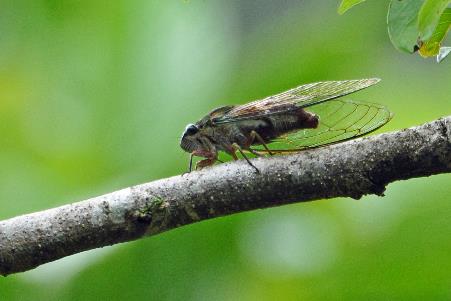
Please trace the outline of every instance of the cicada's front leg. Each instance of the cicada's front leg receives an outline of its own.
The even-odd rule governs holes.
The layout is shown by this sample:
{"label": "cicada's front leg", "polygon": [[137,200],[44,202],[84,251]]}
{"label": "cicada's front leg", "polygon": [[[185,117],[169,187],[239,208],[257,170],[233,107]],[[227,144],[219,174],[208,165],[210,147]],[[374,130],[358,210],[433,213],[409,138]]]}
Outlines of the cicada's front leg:
{"label": "cicada's front leg", "polygon": [[213,165],[218,159],[217,156],[218,156],[217,152],[213,151],[200,150],[196,150],[191,153],[189,169],[190,172],[192,169],[192,158],[193,156],[197,156],[206,158],[196,163],[195,167],[196,171],[197,169],[201,169],[205,167]]}

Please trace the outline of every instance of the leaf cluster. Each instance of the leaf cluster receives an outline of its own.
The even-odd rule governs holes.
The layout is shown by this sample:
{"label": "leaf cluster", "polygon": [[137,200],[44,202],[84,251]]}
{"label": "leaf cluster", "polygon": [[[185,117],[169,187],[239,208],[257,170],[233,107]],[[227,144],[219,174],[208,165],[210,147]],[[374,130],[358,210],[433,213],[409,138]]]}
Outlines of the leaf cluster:
{"label": "leaf cluster", "polygon": [[[426,57],[437,56],[437,61],[440,62],[451,52],[451,47],[443,47],[442,43],[451,27],[451,0],[391,0],[388,7],[387,22],[389,36],[392,43],[398,50],[409,53],[413,53],[418,52],[421,56]],[[342,0],[338,8],[338,13],[343,14],[352,7],[367,0]]]}

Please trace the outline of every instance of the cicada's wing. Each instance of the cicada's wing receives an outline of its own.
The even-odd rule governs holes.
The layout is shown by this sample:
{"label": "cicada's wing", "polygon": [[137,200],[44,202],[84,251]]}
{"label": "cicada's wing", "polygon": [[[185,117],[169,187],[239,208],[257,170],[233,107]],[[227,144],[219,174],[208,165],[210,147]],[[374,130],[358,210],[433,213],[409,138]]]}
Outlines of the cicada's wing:
{"label": "cicada's wing", "polygon": [[[377,129],[387,123],[392,117],[392,113],[384,106],[371,103],[340,99],[336,99],[313,106],[307,110],[318,115],[320,120],[318,128],[314,129],[305,129],[295,132],[287,134],[278,138],[268,145],[272,152],[290,152],[332,144],[364,135]],[[258,152],[265,152],[264,148],[258,147]]]}
{"label": "cicada's wing", "polygon": [[357,91],[373,85],[381,80],[375,78],[369,79],[350,80],[338,81],[329,81],[306,84],[279,94],[251,102],[243,105],[235,106],[222,116],[216,118],[212,118],[213,123],[219,124],[261,117],[290,111],[300,108],[307,107],[334,99]]}

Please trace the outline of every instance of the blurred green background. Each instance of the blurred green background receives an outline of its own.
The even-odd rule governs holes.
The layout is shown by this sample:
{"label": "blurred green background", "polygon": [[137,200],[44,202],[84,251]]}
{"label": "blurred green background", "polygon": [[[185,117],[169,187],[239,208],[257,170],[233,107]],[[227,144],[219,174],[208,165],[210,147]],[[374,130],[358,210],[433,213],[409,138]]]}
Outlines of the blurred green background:
{"label": "blurred green background", "polygon": [[[350,79],[376,76],[384,79],[378,86],[357,94],[354,98],[385,104],[395,113],[395,118],[378,133],[417,125],[450,114],[451,71],[449,58],[441,64],[397,52],[390,43],[386,30],[387,1],[369,1],[340,16],[335,12],[339,1],[287,0],[279,1],[79,1],[0,1],[0,219],[7,218],[85,199],[132,185],[178,174],[186,170],[188,156],[178,147],[178,139],[186,124],[195,121],[213,108],[225,104],[242,103],[279,92],[303,83],[322,80]],[[451,174],[391,183],[384,198],[368,196],[359,200],[335,199],[256,211],[199,223],[146,239],[82,253],[40,267],[34,270],[0,279],[0,300],[369,300],[450,300],[451,293]]]}

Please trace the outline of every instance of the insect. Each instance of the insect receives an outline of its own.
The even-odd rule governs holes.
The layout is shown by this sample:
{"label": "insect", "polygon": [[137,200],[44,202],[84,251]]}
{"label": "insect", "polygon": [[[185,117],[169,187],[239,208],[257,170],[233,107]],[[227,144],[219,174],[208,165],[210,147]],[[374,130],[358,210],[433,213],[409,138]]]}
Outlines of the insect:
{"label": "insect", "polygon": [[372,78],[366,79],[335,81],[328,81],[306,84],[276,95],[241,105],[220,107],[213,110],[194,124],[187,124],[180,141],[181,148],[190,154],[189,171],[192,170],[193,155],[205,158],[196,164],[196,170],[214,164],[218,160],[218,152],[222,151],[232,156],[234,160],[238,160],[237,151],[246,160],[249,165],[259,171],[250,161],[245,153],[250,153],[256,156],[299,151],[331,144],[361,136],[377,129],[387,123],[392,118],[392,113],[384,106],[371,103],[342,99],[341,97],[350,94],[378,83],[380,79]]}

